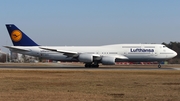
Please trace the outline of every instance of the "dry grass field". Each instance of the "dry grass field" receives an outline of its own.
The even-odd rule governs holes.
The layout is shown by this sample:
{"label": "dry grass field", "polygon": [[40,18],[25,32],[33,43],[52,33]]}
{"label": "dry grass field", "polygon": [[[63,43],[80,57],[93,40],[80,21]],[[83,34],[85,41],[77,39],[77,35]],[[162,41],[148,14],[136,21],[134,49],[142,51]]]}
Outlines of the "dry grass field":
{"label": "dry grass field", "polygon": [[82,71],[54,70],[0,70],[0,101],[68,101],[95,101],[153,101],[179,101],[180,97],[180,71],[171,70],[169,71],[165,70],[159,71],[146,71],[142,70],[140,71],[136,70],[132,71],[128,70],[116,71],[103,71],[99,70],[95,71],[88,70]]}

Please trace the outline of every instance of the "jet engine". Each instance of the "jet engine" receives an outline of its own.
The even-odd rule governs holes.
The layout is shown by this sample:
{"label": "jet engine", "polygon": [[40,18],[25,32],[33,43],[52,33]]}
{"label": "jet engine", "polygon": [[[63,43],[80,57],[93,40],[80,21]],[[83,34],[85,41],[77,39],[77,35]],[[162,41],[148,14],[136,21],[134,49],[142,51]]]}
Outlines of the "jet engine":
{"label": "jet engine", "polygon": [[91,54],[80,54],[78,58],[80,62],[84,62],[88,63],[93,62],[93,55]]}
{"label": "jet engine", "polygon": [[103,56],[101,60],[102,64],[105,65],[115,65],[115,57],[105,56]]}

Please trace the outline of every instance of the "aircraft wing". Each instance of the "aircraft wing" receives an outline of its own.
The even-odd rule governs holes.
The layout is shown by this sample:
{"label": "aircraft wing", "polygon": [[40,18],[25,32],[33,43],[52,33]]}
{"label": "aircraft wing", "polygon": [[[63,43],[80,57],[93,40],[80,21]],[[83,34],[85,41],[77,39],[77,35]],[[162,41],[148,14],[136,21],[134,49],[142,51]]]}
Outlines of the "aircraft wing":
{"label": "aircraft wing", "polygon": [[23,48],[12,46],[4,46],[4,47],[14,51],[29,51],[31,50]]}
{"label": "aircraft wing", "polygon": [[[77,57],[81,54],[83,54],[78,52],[73,51],[61,50],[55,49],[57,48],[45,47],[39,47],[42,49],[56,52],[63,53],[63,55],[65,55],[69,57]],[[96,54],[92,54],[94,58],[99,59],[100,57],[100,55]]]}
{"label": "aircraft wing", "polygon": [[[81,54],[83,53],[79,53],[74,51],[60,50],[56,49],[57,48],[47,47],[41,47],[39,48],[43,49],[56,52],[62,53],[67,56],[70,57],[77,57]],[[112,56],[115,57],[116,59],[123,60],[127,60],[128,58],[126,56],[122,55],[114,55],[116,56]],[[94,59],[97,60],[99,60],[103,57],[101,55],[97,54],[92,54]]]}
{"label": "aircraft wing", "polygon": [[48,47],[39,47],[42,49],[56,52],[62,53],[67,56],[72,57],[76,57],[80,54],[78,52],[70,51],[63,50],[59,50],[54,48]]}

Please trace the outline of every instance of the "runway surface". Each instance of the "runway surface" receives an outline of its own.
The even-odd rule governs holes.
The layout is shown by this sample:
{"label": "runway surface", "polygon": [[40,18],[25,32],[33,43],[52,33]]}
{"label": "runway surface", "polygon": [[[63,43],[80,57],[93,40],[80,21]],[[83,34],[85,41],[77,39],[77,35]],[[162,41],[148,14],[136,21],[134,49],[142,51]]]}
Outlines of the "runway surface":
{"label": "runway surface", "polygon": [[103,71],[112,70],[110,71],[115,70],[115,71],[120,70],[180,70],[180,66],[178,65],[173,66],[175,65],[162,65],[162,68],[157,68],[157,65],[128,65],[123,66],[119,65],[113,66],[101,66],[98,68],[85,68],[81,63],[80,65],[74,64],[68,64],[52,63],[24,63],[26,64],[22,63],[1,63],[0,66],[1,71],[2,69],[6,69],[21,70],[74,70],[78,71],[91,70],[105,70]]}

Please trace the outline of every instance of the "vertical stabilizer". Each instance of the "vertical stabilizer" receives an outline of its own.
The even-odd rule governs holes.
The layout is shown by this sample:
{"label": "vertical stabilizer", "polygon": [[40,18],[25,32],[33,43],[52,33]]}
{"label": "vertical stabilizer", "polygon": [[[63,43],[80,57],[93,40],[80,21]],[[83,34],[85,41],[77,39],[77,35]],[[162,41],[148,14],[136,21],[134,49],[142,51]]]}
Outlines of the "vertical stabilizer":
{"label": "vertical stabilizer", "polygon": [[14,46],[38,46],[38,44],[36,43],[24,33],[18,28],[13,24],[6,24],[7,29],[9,33],[11,39]]}

